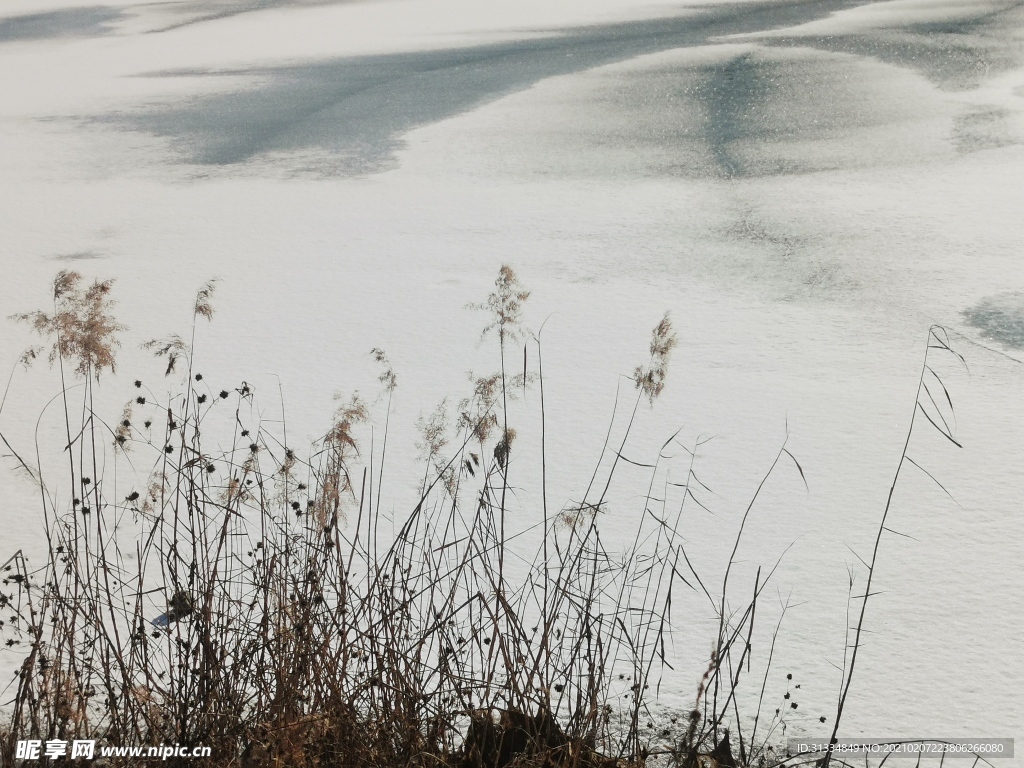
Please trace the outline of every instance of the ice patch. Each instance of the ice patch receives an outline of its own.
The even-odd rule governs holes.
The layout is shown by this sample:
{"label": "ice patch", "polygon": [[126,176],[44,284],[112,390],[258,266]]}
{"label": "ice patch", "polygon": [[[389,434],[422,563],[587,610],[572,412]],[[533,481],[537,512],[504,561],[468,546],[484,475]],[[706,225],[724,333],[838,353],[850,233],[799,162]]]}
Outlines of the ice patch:
{"label": "ice patch", "polygon": [[840,0],[814,0],[789,6],[761,5],[704,9],[697,13],[650,20],[615,23],[558,31],[544,37],[470,47],[341,58],[314,63],[224,71],[185,71],[159,74],[163,76],[209,77],[240,76],[248,80],[247,86],[216,94],[102,117],[126,130],[146,133],[169,140],[183,162],[211,166],[228,166],[311,151],[326,155],[343,176],[391,169],[403,135],[412,129],[458,115],[552,77],[574,73],[660,51],[704,45],[709,39],[769,27],[785,26],[823,15],[848,4]]}
{"label": "ice patch", "polygon": [[914,69],[943,90],[962,91],[977,88],[990,77],[1016,69],[1024,62],[1024,49],[1018,31],[1024,24],[1024,3],[1017,1],[1007,3],[979,2],[953,7],[935,3],[916,3],[914,8],[902,3],[883,3],[838,14],[829,19],[784,32],[769,32],[756,37],[779,45],[811,46],[820,50],[855,54]]}
{"label": "ice patch", "polygon": [[225,19],[244,14],[280,8],[331,5],[360,0],[197,0],[193,2],[176,3],[162,10],[173,15],[175,19],[155,31],[166,31],[205,22]]}
{"label": "ice patch", "polygon": [[955,146],[959,152],[964,153],[1002,147],[1017,143],[1018,139],[1009,122],[1011,115],[1009,110],[1002,108],[981,108],[955,117],[952,138]]}
{"label": "ice patch", "polygon": [[1024,292],[1016,291],[997,294],[986,298],[962,313],[969,324],[980,330],[983,336],[1015,348],[1024,349]]}
{"label": "ice patch", "polygon": [[91,37],[107,35],[113,33],[113,23],[124,16],[121,10],[106,6],[93,6],[80,8],[70,8],[34,14],[16,16],[0,19],[0,43],[20,41],[41,40],[70,37]]}
{"label": "ice patch", "polygon": [[[463,136],[467,158],[486,156],[518,175],[553,173],[581,178],[617,177],[715,179],[758,178],[917,163],[952,158],[948,137],[956,109],[919,75],[872,60],[810,49],[786,49],[745,44],[718,44],[664,52],[548,81],[488,109],[492,119]],[[506,117],[519,109],[537,113],[537,119],[515,122]],[[462,154],[445,160],[448,168],[462,164]]]}
{"label": "ice patch", "polygon": [[96,260],[106,258],[98,252],[91,250],[86,250],[60,254],[50,257],[53,261],[62,261],[66,262]]}

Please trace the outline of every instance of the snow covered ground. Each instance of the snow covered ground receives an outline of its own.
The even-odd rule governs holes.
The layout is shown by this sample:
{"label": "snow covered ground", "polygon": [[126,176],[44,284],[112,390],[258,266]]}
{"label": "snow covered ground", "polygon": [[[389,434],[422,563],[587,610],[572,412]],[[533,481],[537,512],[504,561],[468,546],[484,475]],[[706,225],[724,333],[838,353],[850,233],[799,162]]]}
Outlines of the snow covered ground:
{"label": "snow covered ground", "polygon": [[[219,276],[215,322],[201,329],[196,359],[211,382],[254,382],[270,414],[283,388],[290,433],[313,438],[331,413],[333,394],[372,383],[369,347],[386,349],[400,377],[394,444],[412,444],[416,417],[466,390],[464,371],[494,368],[494,351],[477,343],[483,318],[464,307],[486,296],[501,263],[511,263],[531,290],[527,322],[543,331],[556,500],[580,497],[602,442],[619,377],[644,361],[649,329],[669,309],[680,337],[664,398],[638,424],[629,456],[646,461],[678,427],[684,444],[714,434],[700,458],[717,517],[692,513],[692,540],[710,570],[723,567],[739,516],[786,435],[810,485],[783,471],[770,485],[738,555],[748,567],[772,564],[794,540],[775,582],[794,605],[783,628],[771,690],[781,695],[786,671],[804,682],[794,733],[821,734],[818,715],[832,715],[844,644],[847,568],[867,556],[910,420],[928,326],[943,323],[970,370],[945,365],[962,450],[923,430],[910,455],[943,483],[956,504],[924,475],[907,475],[890,521],[904,535],[884,539],[880,584],[843,729],[844,736],[1024,737],[1024,509],[1024,406],[1024,3],[998,0],[953,3],[940,0],[664,3],[618,0],[482,3],[465,0],[86,2],[9,0],[0,11],[0,303],[5,315],[45,305],[52,276],[62,267],[116,280],[120,314],[136,341],[187,328],[195,290]],[[18,446],[30,448],[37,414],[56,389],[44,367],[16,373],[0,418],[0,429]],[[0,476],[6,547],[40,550],[32,487],[9,471]],[[143,373],[156,386],[159,369],[127,342],[118,375],[104,384],[113,416]],[[680,621],[685,671],[699,670],[712,638]],[[396,516],[415,490],[399,469],[414,460],[399,449],[390,482]],[[0,333],[0,359],[13,363],[31,338],[10,323]],[[630,531],[639,508],[624,500],[604,525]],[[666,696],[685,705],[695,692],[698,672]],[[537,501],[523,490],[522,515],[533,522]]]}

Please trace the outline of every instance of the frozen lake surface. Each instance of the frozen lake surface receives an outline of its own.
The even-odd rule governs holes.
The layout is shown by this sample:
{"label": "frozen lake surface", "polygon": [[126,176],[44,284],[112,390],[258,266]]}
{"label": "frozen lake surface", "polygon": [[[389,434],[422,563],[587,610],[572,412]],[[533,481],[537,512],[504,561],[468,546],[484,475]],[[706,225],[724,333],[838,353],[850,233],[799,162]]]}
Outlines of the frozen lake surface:
{"label": "frozen lake surface", "polygon": [[[668,309],[680,336],[666,391],[653,410],[642,409],[627,455],[649,461],[677,428],[684,445],[713,434],[699,457],[713,513],[692,514],[687,538],[709,572],[720,573],[746,503],[786,436],[807,477],[783,471],[769,484],[738,553],[747,580],[793,545],[773,579],[790,602],[770,685],[781,696],[787,671],[804,682],[792,733],[822,735],[818,715],[833,716],[843,651],[848,571],[867,556],[905,438],[929,325],[941,322],[970,370],[945,365],[961,448],[922,430],[909,454],[941,482],[955,502],[923,474],[904,476],[889,523],[902,534],[884,538],[875,603],[841,735],[1024,738],[1024,365],[1024,2],[923,0],[688,3],[611,0],[487,4],[450,1],[70,3],[9,0],[0,18],[0,251],[4,315],[45,306],[52,275],[65,268],[116,281],[119,316],[132,331],[102,395],[114,419],[139,376],[156,388],[162,371],[136,342],[187,328],[196,289],[219,276],[215,322],[199,330],[197,365],[219,386],[253,383],[271,420],[279,418],[278,385],[284,393],[289,434],[311,439],[327,424],[336,392],[373,389],[370,347],[384,347],[400,376],[395,411],[389,498],[398,519],[415,494],[414,422],[445,396],[464,396],[467,370],[492,370],[497,356],[478,341],[484,318],[464,307],[487,296],[500,264],[511,263],[531,290],[526,322],[543,330],[554,504],[580,498],[597,458],[621,375],[644,362],[649,331]],[[38,413],[57,390],[54,374],[43,366],[15,373],[0,419],[5,437],[30,452]],[[670,705],[691,703],[712,639],[696,600],[679,618],[680,681],[664,694]],[[7,549],[42,550],[32,486],[9,470],[0,475]],[[522,429],[520,513],[525,525],[536,522],[535,432]],[[602,524],[606,531],[632,531],[639,509],[626,488]],[[31,339],[25,329],[8,323],[0,335],[0,358],[12,366]]]}

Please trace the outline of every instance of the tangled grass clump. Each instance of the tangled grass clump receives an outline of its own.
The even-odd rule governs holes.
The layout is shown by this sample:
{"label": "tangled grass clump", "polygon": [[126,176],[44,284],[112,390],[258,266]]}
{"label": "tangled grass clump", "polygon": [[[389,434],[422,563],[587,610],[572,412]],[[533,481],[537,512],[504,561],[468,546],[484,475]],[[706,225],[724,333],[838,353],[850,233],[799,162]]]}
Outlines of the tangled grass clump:
{"label": "tangled grass clump", "polygon": [[[585,497],[550,516],[547,502],[544,381],[539,342],[522,327],[526,291],[510,267],[502,267],[493,293],[483,305],[500,345],[501,371],[471,378],[472,390],[449,419],[447,402],[421,423],[424,472],[419,499],[391,535],[381,535],[380,474],[384,459],[360,437],[376,407],[356,396],[342,402],[321,439],[302,452],[260,421],[250,385],[216,390],[194,368],[195,320],[213,318],[213,284],[204,285],[195,302],[191,344],[177,336],[149,347],[168,361],[165,374],[184,376],[178,392],[162,399],[136,379],[134,397],[111,426],[93,409],[100,372],[113,371],[121,326],[111,316],[110,280],[83,289],[78,274],[62,272],[54,283],[54,312],[19,315],[52,342],[51,360],[59,362],[68,440],[66,477],[53,479],[16,455],[39,485],[49,559],[34,569],[19,552],[4,565],[13,593],[0,596],[22,660],[0,761],[13,766],[16,741],[95,739],[110,745],[200,745],[212,748],[211,765],[242,768],[360,766],[371,768],[636,768],[657,759],[682,767],[774,764],[781,758],[771,737],[785,712],[757,742],[758,713],[745,737],[736,692],[751,651],[756,603],[768,580],[759,576],[740,611],[725,605],[735,546],[717,599],[708,592],[685,551],[682,522],[699,484],[691,470],[661,498],[645,494],[633,539],[617,549],[601,538],[601,514],[624,451],[606,444]],[[719,630],[692,708],[671,720],[676,730],[656,730],[651,687],[667,664],[673,589],[700,589],[719,610]],[[539,383],[542,469],[541,548],[507,568],[513,537],[505,528],[515,436],[507,405],[516,389]],[[676,337],[667,314],[653,330],[649,366],[636,368],[634,408],[661,395]],[[524,338],[537,346],[538,371],[507,376],[504,356]],[[384,407],[389,416],[397,379],[383,350],[374,349]],[[667,458],[663,450],[649,467],[653,478]],[[168,765],[201,765],[203,760],[171,758]]]}

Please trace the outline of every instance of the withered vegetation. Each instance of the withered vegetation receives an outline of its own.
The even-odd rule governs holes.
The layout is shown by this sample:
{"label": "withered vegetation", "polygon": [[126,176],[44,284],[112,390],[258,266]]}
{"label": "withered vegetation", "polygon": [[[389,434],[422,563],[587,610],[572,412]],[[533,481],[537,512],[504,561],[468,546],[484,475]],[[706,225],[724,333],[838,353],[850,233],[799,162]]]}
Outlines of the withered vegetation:
{"label": "withered vegetation", "polygon": [[[19,552],[5,564],[8,644],[23,655],[0,759],[13,766],[16,740],[95,739],[107,745],[200,745],[212,747],[211,765],[228,767],[539,768],[634,768],[657,761],[681,766],[774,765],[787,759],[774,749],[783,711],[758,733],[760,706],[747,734],[735,692],[751,653],[756,604],[769,579],[759,575],[739,607],[726,605],[730,560],[720,595],[713,596],[693,568],[683,542],[684,517],[702,494],[691,464],[673,500],[647,492],[641,500],[634,540],[610,548],[600,530],[612,480],[627,458],[607,440],[585,496],[551,515],[547,501],[544,390],[540,342],[522,326],[527,292],[506,265],[483,308],[500,345],[501,372],[470,378],[471,390],[450,413],[447,401],[420,422],[421,492],[415,506],[391,520],[381,509],[381,483],[396,376],[383,350],[370,353],[382,369],[378,399],[343,398],[321,440],[301,452],[259,418],[252,387],[211,388],[194,366],[195,321],[213,318],[213,284],[203,286],[195,301],[190,343],[177,336],[147,346],[166,362],[165,375],[182,377],[178,392],[162,399],[139,379],[119,419],[108,424],[95,413],[91,394],[102,372],[113,371],[122,327],[111,314],[111,280],[85,286],[77,273],[61,272],[54,283],[52,311],[18,315],[51,343],[50,360],[59,364],[68,435],[66,477],[46,478],[39,467],[18,459],[38,482],[49,559],[33,568]],[[673,628],[672,593],[681,589],[701,590],[720,612],[719,633],[691,707],[666,721],[653,702]],[[539,384],[543,482],[539,546],[532,556],[513,550],[505,519],[518,445],[507,402],[530,384]],[[633,409],[662,395],[676,337],[667,314],[653,330],[649,365],[636,368]],[[505,375],[506,355],[526,339],[522,374]],[[369,445],[365,433],[383,420],[383,440]],[[73,416],[73,377],[87,384]],[[663,450],[649,466],[653,478],[667,458]],[[527,371],[527,347],[535,347],[536,372]],[[173,758],[167,765],[203,765],[201,760]]]}

